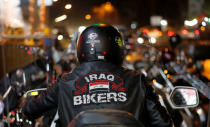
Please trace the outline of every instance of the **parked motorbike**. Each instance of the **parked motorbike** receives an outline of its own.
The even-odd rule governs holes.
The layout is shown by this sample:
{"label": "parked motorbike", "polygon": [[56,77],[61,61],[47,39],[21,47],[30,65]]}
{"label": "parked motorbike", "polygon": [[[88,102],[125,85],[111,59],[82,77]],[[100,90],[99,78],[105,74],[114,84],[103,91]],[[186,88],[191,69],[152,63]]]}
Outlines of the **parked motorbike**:
{"label": "parked motorbike", "polygon": [[[58,72],[55,73],[56,70],[53,70],[52,59],[49,58],[44,51],[44,50],[39,47],[33,47],[21,45],[17,46],[23,50],[27,53],[31,55],[35,55],[37,59],[32,63],[29,64],[22,68],[19,68],[7,74],[0,82],[0,92],[3,97],[3,104],[2,109],[4,109],[3,116],[4,117],[8,117],[6,118],[2,118],[3,122],[9,126],[19,126],[18,122],[21,112],[19,111],[20,105],[20,103],[19,103],[23,96],[26,91],[35,89],[40,88],[46,88],[52,86],[55,82],[56,80],[59,76]],[[70,56],[75,53],[70,51],[72,51],[72,47],[71,47],[64,51],[66,52],[62,55],[63,60],[55,64],[60,66],[62,72],[71,71],[74,65],[74,61],[69,61],[74,59],[74,56]],[[46,113],[44,118],[43,119],[44,123],[48,124],[49,121],[53,120],[53,115],[57,112],[55,111],[51,111],[47,113]],[[28,120],[23,123],[27,123],[33,127],[35,123],[31,121]],[[12,118],[18,116],[17,121],[11,120],[9,123],[8,119],[8,118],[12,117]],[[72,66],[68,66],[70,63]],[[20,119],[21,122],[24,119]],[[15,125],[12,124],[14,121]],[[25,127],[27,125],[25,124],[24,124]],[[23,126],[23,124],[19,125]],[[41,124],[40,121],[39,124]],[[49,125],[44,125],[47,126]]]}
{"label": "parked motorbike", "polygon": [[209,102],[210,96],[210,87],[201,80],[196,76],[194,74],[187,71],[188,67],[186,64],[179,64],[173,61],[167,63],[166,69],[168,72],[168,76],[169,74],[172,82],[173,80],[173,84],[176,86],[180,84],[184,84],[187,86],[192,86],[196,88],[199,91],[200,103],[198,107],[199,108],[196,108],[194,112],[194,116],[198,118],[195,119],[200,119],[198,121],[199,126],[204,127],[205,127],[208,125],[207,122],[207,116],[208,112],[205,111],[203,105],[205,104],[206,106]]}
{"label": "parked motorbike", "polygon": [[[52,84],[52,76],[49,76],[53,73],[49,70],[52,70],[52,65],[50,61],[47,57],[43,55],[43,50],[38,47],[31,47],[20,45],[18,47],[25,51],[29,54],[37,56],[35,61],[21,68],[19,68],[7,74],[6,75],[1,81],[0,79],[0,95],[2,95],[2,101],[4,106],[4,110],[1,114],[2,123],[6,126],[23,126],[18,124],[19,122],[21,123],[23,119],[18,119],[20,118],[22,114],[19,110],[21,103],[21,99],[26,91],[37,88],[45,88],[49,85]],[[25,126],[32,126],[33,122],[29,120],[27,120],[24,125]]]}
{"label": "parked motorbike", "polygon": [[[179,109],[175,108],[170,104],[170,100],[168,98],[170,94],[171,91],[175,89],[175,85],[173,81],[171,79],[171,75],[168,74],[168,70],[164,69],[166,67],[165,66],[161,60],[161,52],[153,47],[148,45],[146,45],[140,44],[142,45],[137,44],[135,47],[138,49],[134,52],[143,58],[138,59],[133,62],[133,67],[134,69],[139,71],[146,76],[149,83],[153,85],[159,97],[161,104],[166,107],[172,118],[176,127],[184,126],[185,127],[193,127],[194,123],[193,120],[196,116],[193,112],[199,112],[200,117],[199,121],[203,121],[206,117],[203,112],[202,108],[199,107],[195,109],[196,111],[192,111],[194,110],[194,108],[190,108]],[[180,83],[176,86],[184,85],[186,85],[182,83]],[[193,87],[195,86],[190,86]]]}

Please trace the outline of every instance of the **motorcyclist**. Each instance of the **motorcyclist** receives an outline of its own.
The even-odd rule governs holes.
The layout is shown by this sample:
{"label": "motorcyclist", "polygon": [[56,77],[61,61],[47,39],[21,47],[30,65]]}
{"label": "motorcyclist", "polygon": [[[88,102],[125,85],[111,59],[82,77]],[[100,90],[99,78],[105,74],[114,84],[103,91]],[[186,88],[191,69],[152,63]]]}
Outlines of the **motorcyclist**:
{"label": "motorcyclist", "polygon": [[175,34],[175,35],[170,37],[169,40],[171,48],[174,49],[179,45],[180,45],[181,41],[182,41],[180,35],[179,34]]}
{"label": "motorcyclist", "polygon": [[22,110],[24,114],[30,118],[38,118],[46,111],[53,108],[58,107],[58,110],[61,126],[66,127],[77,114],[83,111],[93,109],[113,109],[126,111],[134,115],[135,118],[143,122],[145,126],[154,127],[166,127],[171,126],[171,120],[165,109],[161,106],[155,93],[151,86],[147,85],[144,77],[140,73],[126,69],[121,66],[123,62],[124,55],[123,54],[123,42],[120,33],[112,26],[104,24],[96,24],[98,25],[93,25],[87,28],[83,31],[78,40],[77,47],[77,57],[80,65],[73,70],[72,73],[66,74],[52,87],[35,99],[31,99],[27,101]]}

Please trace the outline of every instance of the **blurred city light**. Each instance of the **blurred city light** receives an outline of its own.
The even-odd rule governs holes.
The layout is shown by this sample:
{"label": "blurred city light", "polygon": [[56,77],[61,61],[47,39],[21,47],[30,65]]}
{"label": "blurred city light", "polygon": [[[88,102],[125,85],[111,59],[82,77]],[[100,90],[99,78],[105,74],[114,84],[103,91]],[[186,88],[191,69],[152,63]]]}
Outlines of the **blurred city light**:
{"label": "blurred city light", "polygon": [[144,39],[140,37],[138,37],[137,40],[138,43],[140,44],[144,43]]}
{"label": "blurred city light", "polygon": [[72,38],[74,37],[74,34],[70,34],[69,37]]}
{"label": "blurred city light", "polygon": [[149,39],[150,43],[155,44],[157,40],[155,39],[157,38],[152,37]]}
{"label": "blurred city light", "polygon": [[204,21],[208,22],[208,17],[206,17],[205,16]]}
{"label": "blurred city light", "polygon": [[168,31],[167,35],[168,33],[168,36],[172,36],[175,35],[175,32],[172,31]]}
{"label": "blurred city light", "polygon": [[81,34],[86,28],[85,26],[80,26],[78,29],[78,30]]}
{"label": "blurred city light", "polygon": [[167,20],[161,20],[160,23],[162,26],[167,26],[168,24]]}
{"label": "blurred city light", "polygon": [[203,25],[201,26],[206,26],[206,22],[203,21],[201,24]]}
{"label": "blurred city light", "polygon": [[176,36],[172,36],[171,39],[172,42],[176,42],[177,41],[177,37]]}
{"label": "blurred city light", "polygon": [[57,39],[60,40],[62,40],[63,39],[63,35],[58,35]]}
{"label": "blurred city light", "polygon": [[112,6],[111,2],[106,2],[106,4],[104,6],[105,11],[110,12],[113,10],[113,6]]}
{"label": "blurred city light", "polygon": [[154,15],[150,16],[150,22],[151,26],[160,26],[161,24],[161,20],[163,20],[162,16],[158,15]]}
{"label": "blurred city light", "polygon": [[57,2],[59,0],[53,0],[53,2]]}
{"label": "blurred city light", "polygon": [[[47,6],[51,6],[53,4],[52,0],[44,0],[44,5]],[[42,2],[42,0],[37,0],[37,5],[40,6],[41,6]]]}
{"label": "blurred city light", "polygon": [[65,20],[67,17],[67,15],[63,15],[58,17],[55,19],[55,22],[59,22]]}
{"label": "blurred city light", "polygon": [[189,20],[185,20],[184,23],[186,26],[193,26],[197,24],[198,22],[198,20],[196,19],[194,19],[190,21]]}
{"label": "blurred city light", "polygon": [[201,26],[201,31],[205,31],[205,27],[203,26]]}
{"label": "blurred city light", "polygon": [[136,29],[137,27],[137,22],[132,22],[130,27],[132,28],[130,29]]}
{"label": "blurred city light", "polygon": [[136,24],[131,24],[131,28],[134,29],[136,29]]}
{"label": "blurred city light", "polygon": [[200,108],[198,108],[197,111],[198,114],[200,115],[204,114],[203,110]]}
{"label": "blurred city light", "polygon": [[112,18],[116,19],[117,13],[118,13],[114,6],[110,3],[112,2],[108,2],[104,3],[98,6],[93,7],[93,10],[92,8],[95,17],[93,18],[95,18],[102,21],[111,20],[109,21],[113,20]]}
{"label": "blurred city light", "polygon": [[149,35],[149,36],[157,38],[163,35],[161,31],[157,29],[155,29],[147,34]]}
{"label": "blurred city light", "polygon": [[91,18],[91,16],[92,15],[89,14],[85,15],[85,19],[88,20],[92,19]]}
{"label": "blurred city light", "polygon": [[66,4],[65,7],[65,9],[71,9],[72,5],[70,4]]}
{"label": "blurred city light", "polygon": [[147,29],[143,29],[143,33],[146,34],[150,33],[149,32],[149,30]]}
{"label": "blurred city light", "polygon": [[185,29],[184,28],[181,32],[182,34],[187,35],[188,33],[189,32]]}
{"label": "blurred city light", "polygon": [[52,33],[56,35],[58,33],[58,29],[54,29],[56,28],[52,29]]}
{"label": "blurred city light", "polygon": [[198,30],[196,30],[194,31],[196,35],[199,35],[200,33],[200,31]]}
{"label": "blurred city light", "polygon": [[157,38],[161,36],[162,36],[162,32],[157,29],[156,29],[149,31],[148,35],[149,37],[153,37]]}
{"label": "blurred city light", "polygon": [[168,70],[165,69],[164,72],[166,75],[168,72]]}

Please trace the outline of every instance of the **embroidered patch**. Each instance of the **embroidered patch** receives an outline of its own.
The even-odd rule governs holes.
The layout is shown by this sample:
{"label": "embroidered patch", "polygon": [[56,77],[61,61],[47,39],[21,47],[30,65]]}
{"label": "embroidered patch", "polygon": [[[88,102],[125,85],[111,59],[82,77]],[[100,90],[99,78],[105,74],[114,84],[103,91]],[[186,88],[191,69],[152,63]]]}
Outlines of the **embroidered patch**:
{"label": "embroidered patch", "polygon": [[100,40],[96,39],[98,36],[98,34],[94,33],[90,33],[88,36],[88,40],[86,42],[87,44],[91,44],[91,47],[94,47],[95,44],[100,43]]}
{"label": "embroidered patch", "polygon": [[123,43],[121,38],[117,36],[115,37],[115,41],[121,48],[123,45]]}
{"label": "embroidered patch", "polygon": [[88,38],[92,40],[94,40],[99,36],[95,33],[92,33],[88,35]]}
{"label": "embroidered patch", "polygon": [[73,104],[75,106],[87,104],[101,103],[120,102],[126,102],[127,99],[126,90],[124,87],[124,82],[122,78],[117,75],[113,74],[109,72],[93,72],[95,73],[90,73],[82,77],[76,82],[75,86],[77,90],[74,91]]}

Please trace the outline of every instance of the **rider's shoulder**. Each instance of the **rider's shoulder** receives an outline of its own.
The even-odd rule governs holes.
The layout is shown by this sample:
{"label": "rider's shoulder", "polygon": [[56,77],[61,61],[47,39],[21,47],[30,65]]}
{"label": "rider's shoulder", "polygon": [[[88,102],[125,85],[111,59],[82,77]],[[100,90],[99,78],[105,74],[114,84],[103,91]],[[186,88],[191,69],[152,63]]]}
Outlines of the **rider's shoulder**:
{"label": "rider's shoulder", "polygon": [[129,75],[137,76],[141,76],[143,74],[138,71],[125,68],[123,68],[125,73]]}
{"label": "rider's shoulder", "polygon": [[61,79],[61,81],[65,82],[69,81],[70,76],[72,72],[67,72],[69,73],[63,73],[60,79]]}

